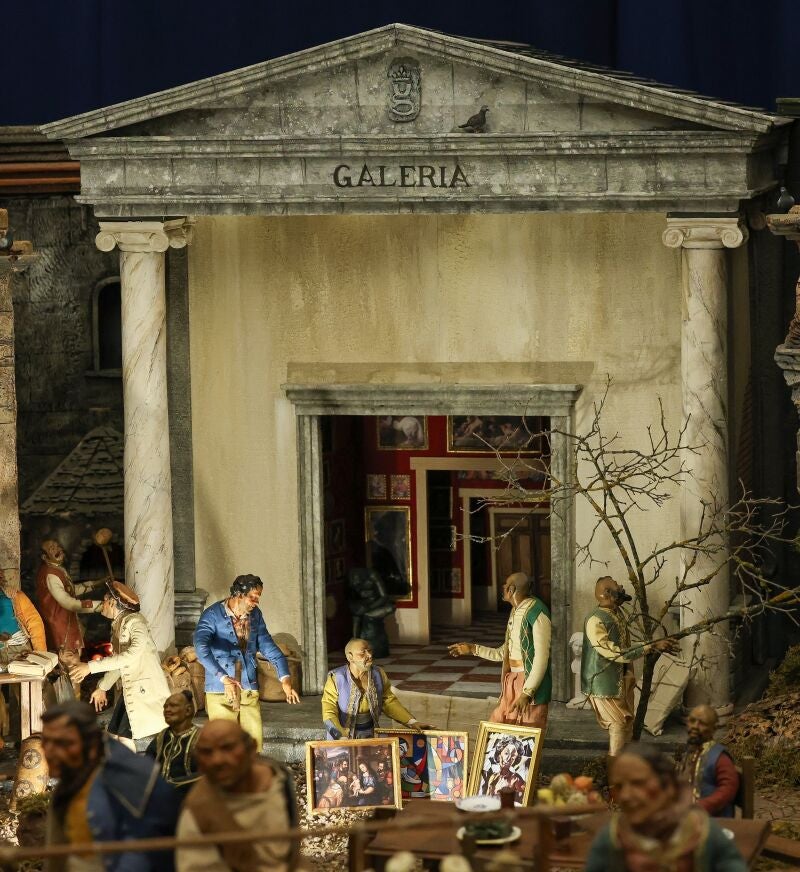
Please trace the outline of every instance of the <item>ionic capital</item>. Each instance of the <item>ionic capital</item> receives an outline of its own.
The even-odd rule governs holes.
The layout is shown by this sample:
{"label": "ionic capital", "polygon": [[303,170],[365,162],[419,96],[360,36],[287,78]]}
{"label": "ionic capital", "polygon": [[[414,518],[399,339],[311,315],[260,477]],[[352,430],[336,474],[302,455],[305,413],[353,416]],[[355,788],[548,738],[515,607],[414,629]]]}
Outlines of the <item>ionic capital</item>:
{"label": "ionic capital", "polygon": [[672,248],[708,249],[736,248],[747,241],[749,234],[747,228],[742,222],[741,216],[726,217],[667,217],[667,228],[662,235],[662,240],[665,245]]}
{"label": "ionic capital", "polygon": [[163,253],[169,248],[184,248],[191,242],[195,218],[180,218],[166,221],[128,221],[124,222],[110,221],[100,221],[100,230],[95,239],[96,246],[102,251],[110,252],[116,247],[125,252],[154,253]]}

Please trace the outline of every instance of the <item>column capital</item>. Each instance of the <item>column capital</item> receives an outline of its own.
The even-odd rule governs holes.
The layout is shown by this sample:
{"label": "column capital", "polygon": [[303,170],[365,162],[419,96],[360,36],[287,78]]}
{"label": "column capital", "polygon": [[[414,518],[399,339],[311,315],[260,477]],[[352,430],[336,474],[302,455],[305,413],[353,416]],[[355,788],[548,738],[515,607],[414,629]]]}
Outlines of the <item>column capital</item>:
{"label": "column capital", "polygon": [[748,240],[749,233],[740,215],[727,216],[681,217],[667,215],[667,228],[662,235],[662,242],[669,248],[710,249],[737,248]]}
{"label": "column capital", "polygon": [[163,253],[169,248],[184,248],[192,241],[194,218],[179,218],[166,221],[100,221],[100,230],[95,239],[96,246],[102,251],[110,252],[116,247],[125,252],[154,253]]}

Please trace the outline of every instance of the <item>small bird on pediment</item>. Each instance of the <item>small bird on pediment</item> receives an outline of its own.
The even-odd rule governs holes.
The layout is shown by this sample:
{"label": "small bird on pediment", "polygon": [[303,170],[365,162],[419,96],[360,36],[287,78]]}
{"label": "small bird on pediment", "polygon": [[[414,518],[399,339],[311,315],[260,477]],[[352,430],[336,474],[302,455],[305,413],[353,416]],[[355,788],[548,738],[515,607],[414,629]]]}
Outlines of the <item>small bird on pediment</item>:
{"label": "small bird on pediment", "polygon": [[481,107],[479,112],[468,119],[466,123],[459,125],[459,128],[471,133],[481,133],[485,132],[486,124],[486,114],[489,110],[489,106],[481,106]]}

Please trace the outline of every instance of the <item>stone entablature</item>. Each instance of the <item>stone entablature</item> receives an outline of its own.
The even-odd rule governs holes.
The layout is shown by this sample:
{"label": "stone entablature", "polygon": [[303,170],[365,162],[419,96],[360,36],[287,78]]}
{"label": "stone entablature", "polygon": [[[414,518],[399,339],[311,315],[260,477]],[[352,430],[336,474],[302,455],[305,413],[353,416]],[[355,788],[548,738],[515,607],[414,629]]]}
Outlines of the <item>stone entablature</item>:
{"label": "stone entablature", "polygon": [[[43,127],[47,136],[64,138],[82,169],[82,202],[93,204],[97,215],[117,218],[183,214],[259,214],[430,211],[642,210],[734,213],[741,202],[775,186],[774,152],[783,139],[787,119],[681,92],[611,71],[579,65],[519,47],[507,49],[401,25],[392,26]],[[360,177],[366,165],[373,183],[337,185],[336,169],[344,164]],[[475,133],[464,123],[484,105],[489,115],[484,132]],[[407,92],[413,112],[402,121],[395,111]],[[452,180],[458,169],[466,181],[455,185],[437,183],[441,178]],[[408,184],[377,184],[379,178]]]}

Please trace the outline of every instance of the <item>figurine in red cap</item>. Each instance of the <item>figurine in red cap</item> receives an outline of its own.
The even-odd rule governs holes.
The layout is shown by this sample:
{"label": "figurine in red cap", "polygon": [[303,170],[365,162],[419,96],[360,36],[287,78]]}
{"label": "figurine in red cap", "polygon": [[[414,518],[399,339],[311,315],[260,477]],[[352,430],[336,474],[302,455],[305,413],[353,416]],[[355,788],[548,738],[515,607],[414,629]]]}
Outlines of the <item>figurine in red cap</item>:
{"label": "figurine in red cap", "polygon": [[109,581],[100,614],[112,621],[112,655],[101,660],[78,664],[69,671],[73,681],[83,680],[88,674],[104,673],[90,699],[96,710],[100,711],[107,706],[107,691],[117,683],[117,697],[108,728],[109,732],[121,738],[139,740],[153,735],[166,728],[163,713],[163,705],[170,693],[166,678],[162,669],[157,649],[144,616],[140,614],[139,598],[133,589],[118,581]]}

